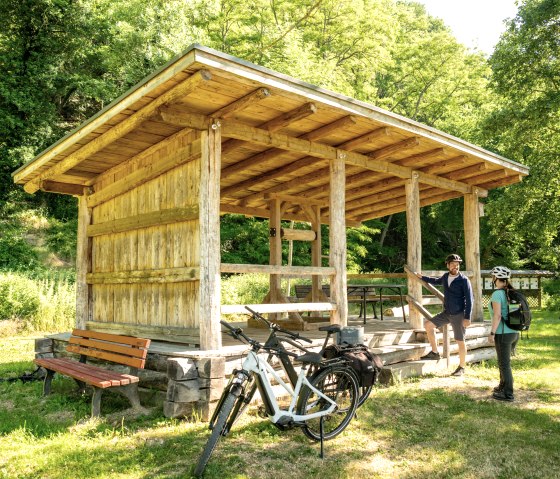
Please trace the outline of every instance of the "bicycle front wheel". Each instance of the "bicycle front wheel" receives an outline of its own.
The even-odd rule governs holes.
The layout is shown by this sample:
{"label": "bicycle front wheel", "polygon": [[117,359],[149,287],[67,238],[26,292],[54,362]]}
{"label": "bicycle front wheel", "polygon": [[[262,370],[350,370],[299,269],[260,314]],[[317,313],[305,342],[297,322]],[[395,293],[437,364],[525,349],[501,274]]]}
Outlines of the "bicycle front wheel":
{"label": "bicycle front wheel", "polygon": [[227,420],[230,415],[237,400],[239,397],[230,391],[225,399],[221,404],[220,412],[219,411],[210,436],[205,446],[194,471],[194,477],[201,477],[213,451],[215,448],[220,437],[225,434]]}
{"label": "bicycle front wheel", "polygon": [[[311,385],[337,404],[335,410],[323,417],[323,440],[332,439],[344,430],[354,416],[358,401],[359,394],[357,381],[354,372],[347,366],[336,366],[318,370],[309,381]],[[330,403],[308,387],[304,387],[298,401],[298,414],[303,415],[323,411],[329,408]],[[302,431],[311,439],[317,441],[321,440],[320,425],[321,417],[306,421]]]}

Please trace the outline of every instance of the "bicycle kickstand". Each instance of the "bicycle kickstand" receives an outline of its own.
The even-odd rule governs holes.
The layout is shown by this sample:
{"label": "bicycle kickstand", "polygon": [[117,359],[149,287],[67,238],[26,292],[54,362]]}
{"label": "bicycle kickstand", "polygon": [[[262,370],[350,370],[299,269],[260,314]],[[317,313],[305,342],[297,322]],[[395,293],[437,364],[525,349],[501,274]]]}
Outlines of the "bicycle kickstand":
{"label": "bicycle kickstand", "polygon": [[321,416],[320,421],[320,455],[321,459],[324,459],[324,416]]}

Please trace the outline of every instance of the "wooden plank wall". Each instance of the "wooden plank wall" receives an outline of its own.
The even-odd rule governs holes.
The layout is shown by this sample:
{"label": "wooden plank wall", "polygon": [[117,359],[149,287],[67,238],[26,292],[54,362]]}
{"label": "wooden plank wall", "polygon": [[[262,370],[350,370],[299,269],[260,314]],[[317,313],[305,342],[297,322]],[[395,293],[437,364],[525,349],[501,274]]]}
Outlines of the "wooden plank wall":
{"label": "wooden plank wall", "polygon": [[[92,284],[93,320],[97,327],[100,323],[117,323],[170,331],[174,328],[198,328],[198,278],[194,272],[193,277],[185,278],[183,271],[187,268],[196,273],[199,265],[199,238],[198,201],[200,178],[200,158],[187,162],[94,207],[92,214],[92,269],[88,282]],[[95,188],[96,193],[139,170],[162,161],[170,152],[184,147],[195,139],[192,135],[177,136],[175,144],[169,144],[139,161],[131,161],[114,169],[110,174],[105,174]],[[158,224],[152,220],[147,227],[133,227],[126,231],[119,232],[126,219],[129,224],[150,214],[160,214],[169,210],[175,219]],[[194,211],[193,218],[188,220],[177,220],[177,210]],[[106,232],[107,228],[103,223],[114,225],[115,232]],[[182,274],[172,274],[178,271]]]}

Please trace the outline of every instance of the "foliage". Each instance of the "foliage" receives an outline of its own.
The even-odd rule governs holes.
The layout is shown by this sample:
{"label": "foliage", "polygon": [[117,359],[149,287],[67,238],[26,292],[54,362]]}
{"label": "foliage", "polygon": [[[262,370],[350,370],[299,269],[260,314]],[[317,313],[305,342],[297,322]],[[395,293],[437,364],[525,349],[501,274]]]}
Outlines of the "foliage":
{"label": "foliage", "polygon": [[[430,16],[421,4],[410,1],[380,0],[291,0],[238,2],[233,0],[45,0],[29,1],[4,0],[0,5],[5,27],[0,32],[0,202],[44,209],[62,223],[53,223],[47,246],[58,248],[69,261],[74,240],[71,230],[76,213],[75,199],[40,192],[32,197],[13,185],[9,174],[195,41],[323,87],[379,106],[479,144],[531,166],[531,176],[521,184],[491,194],[481,226],[485,235],[481,247],[482,260],[490,264],[497,260],[521,267],[556,268],[560,255],[558,232],[560,224],[558,162],[558,49],[558,3],[552,0],[524,0],[489,62],[478,52],[468,51],[441,21]],[[406,259],[406,226],[403,214],[377,220],[348,233],[348,266],[351,271],[400,270]],[[426,267],[438,264],[442,256],[465,247],[460,216],[453,214],[459,200],[423,208],[423,258]],[[264,264],[268,262],[267,223],[226,214],[222,227],[222,255],[224,262]],[[17,228],[0,248],[0,259],[10,268],[29,268],[34,255],[26,255]],[[309,265],[309,245],[295,242],[292,264]],[[11,248],[17,253],[13,259],[1,253]],[[284,244],[283,258],[287,264],[288,251]]]}
{"label": "foliage", "polygon": [[269,279],[267,275],[251,274],[243,274],[239,275],[232,275],[226,278],[222,279],[221,286],[222,304],[257,304],[262,302],[269,290]]}
{"label": "foliage", "polygon": [[499,106],[489,117],[484,127],[487,145],[507,156],[530,166],[532,174],[520,184],[507,188],[493,196],[487,211],[492,218],[492,233],[501,255],[511,256],[526,268],[536,267],[556,269],[560,261],[560,201],[560,165],[557,153],[560,147],[560,133],[558,129],[560,109],[560,45],[558,41],[560,34],[560,4],[553,0],[526,0],[520,4],[518,14],[509,24],[490,60],[493,72],[492,86],[500,98]]}
{"label": "foliage", "polygon": [[66,280],[61,280],[56,278],[32,279],[21,274],[11,273],[0,273],[0,321],[9,320],[17,322],[20,330],[39,331],[65,331],[71,329],[75,322],[75,290],[73,285]]}

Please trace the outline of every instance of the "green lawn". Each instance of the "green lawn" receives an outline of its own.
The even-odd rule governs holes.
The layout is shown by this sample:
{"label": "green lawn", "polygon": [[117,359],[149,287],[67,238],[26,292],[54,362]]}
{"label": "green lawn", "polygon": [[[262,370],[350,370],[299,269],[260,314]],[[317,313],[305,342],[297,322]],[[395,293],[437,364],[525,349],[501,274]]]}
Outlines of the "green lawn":
{"label": "green lawn", "polygon": [[[298,430],[281,432],[252,412],[244,417],[229,437],[219,443],[206,471],[208,478],[400,478],[404,479],[429,478],[557,478],[560,458],[560,320],[557,313],[536,313],[529,340],[523,340],[513,361],[516,384],[516,403],[500,403],[489,398],[491,389],[497,382],[498,374],[495,361],[469,367],[465,378],[435,377],[412,380],[389,388],[377,389],[359,412],[358,417],[340,437],[325,443],[326,459],[320,460],[318,444],[312,443]],[[206,423],[165,419],[159,410],[138,419],[121,413],[128,405],[117,396],[108,395],[102,405],[104,417],[100,420],[89,420],[90,398],[78,396],[70,379],[57,378],[53,387],[55,393],[45,399],[41,397],[41,383],[0,382],[0,478],[85,478],[187,478],[207,438]],[[33,338],[29,337],[0,338],[0,379],[32,371]]]}

